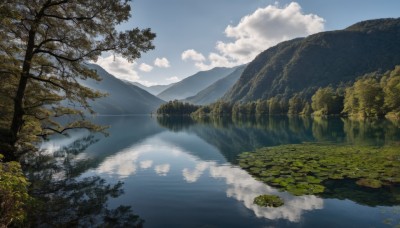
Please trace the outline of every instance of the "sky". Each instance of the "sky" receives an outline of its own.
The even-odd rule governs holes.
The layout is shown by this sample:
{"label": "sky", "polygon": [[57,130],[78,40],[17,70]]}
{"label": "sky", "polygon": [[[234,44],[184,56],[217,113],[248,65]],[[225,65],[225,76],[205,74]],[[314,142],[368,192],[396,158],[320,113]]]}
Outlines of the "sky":
{"label": "sky", "polygon": [[283,41],[299,37],[303,37],[319,32],[343,29],[360,21],[381,18],[400,18],[400,0],[302,0],[294,1],[282,0],[278,1],[272,0],[134,0],[130,3],[132,10],[130,20],[116,28],[121,31],[134,28],[150,28],[157,36],[154,41],[155,49],[143,54],[140,58],[132,62],[128,62],[119,56],[113,56],[108,53],[103,54],[96,62],[110,73],[119,78],[140,83],[147,86],[169,84],[179,81],[200,71],[208,70],[214,67],[232,67],[250,62],[259,53]]}

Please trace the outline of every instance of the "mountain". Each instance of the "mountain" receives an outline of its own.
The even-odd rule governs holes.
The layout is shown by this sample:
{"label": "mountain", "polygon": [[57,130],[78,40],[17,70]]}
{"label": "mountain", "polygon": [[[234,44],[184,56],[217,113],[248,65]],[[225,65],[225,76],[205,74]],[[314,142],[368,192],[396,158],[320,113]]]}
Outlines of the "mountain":
{"label": "mountain", "polygon": [[166,101],[177,99],[180,100],[194,95],[212,84],[218,80],[224,78],[235,70],[234,68],[217,67],[207,71],[202,71],[195,74],[186,78],[170,87],[156,96]]}
{"label": "mountain", "polygon": [[175,84],[176,83],[172,83],[167,85],[162,85],[146,86],[141,84],[137,82],[133,82],[125,80],[124,81],[124,82],[133,84],[134,85],[154,95],[156,95],[162,92]]}
{"label": "mountain", "polygon": [[147,89],[145,89],[145,90],[154,95],[157,95],[174,85],[176,83],[170,83],[172,84],[164,85],[156,85],[147,87]]}
{"label": "mountain", "polygon": [[350,82],[362,75],[377,71],[386,71],[392,69],[400,63],[400,18],[396,19],[383,19],[364,21],[353,25],[343,30],[324,32],[312,35],[305,38],[299,38],[281,43],[268,49],[257,56],[248,66],[232,89],[224,95],[223,100],[228,101],[247,101],[270,98],[279,94],[289,97],[294,93],[301,92],[310,97],[318,87],[324,87],[330,85],[337,85],[341,82]]}
{"label": "mountain", "polygon": [[186,101],[193,104],[200,105],[205,105],[210,104],[216,101],[224,95],[237,81],[240,77],[244,70],[246,66],[247,65],[242,65],[237,68],[237,69],[227,76],[217,81],[211,85],[199,92],[194,96],[186,98],[185,101]]}
{"label": "mountain", "polygon": [[156,110],[164,101],[158,98],[144,90],[132,84],[128,84],[105,71],[104,69],[97,65],[93,64],[88,64],[89,68],[96,70],[98,75],[103,79],[99,82],[92,80],[79,81],[80,83],[88,87],[108,94],[108,96],[91,101],[90,102],[91,107],[96,113],[106,115],[115,115],[138,114],[148,114]]}

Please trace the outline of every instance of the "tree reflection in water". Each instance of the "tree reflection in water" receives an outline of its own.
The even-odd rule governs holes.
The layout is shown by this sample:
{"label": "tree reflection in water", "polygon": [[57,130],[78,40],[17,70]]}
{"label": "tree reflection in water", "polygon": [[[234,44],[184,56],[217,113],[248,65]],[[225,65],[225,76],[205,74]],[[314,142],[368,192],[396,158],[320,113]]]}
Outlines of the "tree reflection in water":
{"label": "tree reflection in water", "polygon": [[24,169],[31,183],[30,190],[31,195],[35,197],[36,201],[29,213],[29,218],[30,226],[37,227],[117,227],[141,227],[145,221],[135,214],[134,215],[130,206],[120,206],[116,208],[109,208],[108,201],[111,198],[115,198],[123,194],[122,187],[123,183],[119,182],[113,185],[106,183],[106,181],[98,176],[81,177],[81,174],[87,170],[94,161],[89,159],[76,159],[89,146],[99,140],[92,135],[74,141],[73,143],[54,152],[43,151],[28,155],[24,158],[25,162]]}

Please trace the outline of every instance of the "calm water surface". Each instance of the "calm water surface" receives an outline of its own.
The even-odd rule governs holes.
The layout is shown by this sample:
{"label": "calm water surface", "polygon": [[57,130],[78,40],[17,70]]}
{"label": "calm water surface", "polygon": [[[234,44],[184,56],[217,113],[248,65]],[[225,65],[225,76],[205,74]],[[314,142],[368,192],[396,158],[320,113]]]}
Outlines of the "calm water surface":
{"label": "calm water surface", "polygon": [[[256,180],[237,165],[237,154],[246,151],[252,151],[261,147],[314,141],[377,146],[400,142],[400,128],[388,121],[360,122],[340,119],[316,120],[305,118],[273,117],[263,119],[234,121],[226,119],[212,120],[198,122],[185,118],[158,118],[146,116],[134,117],[97,117],[96,122],[110,126],[108,138],[98,134],[74,159],[78,162],[84,160],[87,164],[79,177],[99,176],[111,184],[123,181],[124,194],[115,199],[111,198],[107,204],[111,207],[122,205],[132,206],[133,212],[145,220],[144,227],[390,227],[400,224],[400,206],[387,203],[381,196],[394,193],[400,202],[400,193],[399,188],[386,189],[384,193],[344,185],[340,197],[323,198],[311,195],[303,196],[294,196],[285,192],[280,192],[269,186]],[[77,147],[76,142],[90,133],[84,132],[77,132],[66,138],[57,138],[45,143],[42,148],[58,153],[66,148]],[[276,194],[284,199],[285,205],[278,208],[262,208],[252,204],[254,197],[261,194]]]}

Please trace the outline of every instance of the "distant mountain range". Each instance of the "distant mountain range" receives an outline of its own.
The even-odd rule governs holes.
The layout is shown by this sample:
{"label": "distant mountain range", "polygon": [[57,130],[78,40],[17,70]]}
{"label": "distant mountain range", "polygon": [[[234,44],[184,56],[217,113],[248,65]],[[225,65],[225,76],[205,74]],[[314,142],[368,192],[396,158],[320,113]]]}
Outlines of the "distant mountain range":
{"label": "distant mountain range", "polygon": [[136,82],[121,81],[97,65],[89,64],[90,68],[95,69],[103,79],[100,83],[92,80],[80,82],[89,87],[110,94],[91,103],[92,107],[99,114],[119,115],[128,114],[147,114],[156,110],[160,105],[166,101],[177,99],[200,105],[210,104],[220,99],[230,102],[245,101],[251,101],[259,99],[267,99],[278,95],[289,98],[295,93],[301,93],[308,98],[320,87],[331,85],[336,86],[342,83],[353,82],[356,78],[368,73],[378,71],[382,72],[390,70],[400,63],[400,19],[379,19],[359,22],[343,30],[324,32],[312,35],[305,38],[299,38],[284,42],[268,49],[260,54],[249,64],[231,68],[217,67],[207,71],[201,71],[174,84],[153,86],[147,87]]}
{"label": "distant mountain range", "polygon": [[246,66],[247,65],[243,65],[238,67],[232,73],[221,79],[220,79],[206,88],[197,93],[195,96],[192,96],[185,99],[185,101],[193,104],[200,105],[207,105],[217,101],[219,99],[235,84],[240,77],[244,70]]}
{"label": "distant mountain range", "polygon": [[157,95],[167,89],[175,84],[176,83],[172,83],[167,85],[162,85],[146,86],[141,84],[137,82],[133,82],[124,80],[124,81],[132,84],[156,96]]}
{"label": "distant mountain range", "polygon": [[235,85],[223,96],[223,100],[231,102],[242,101],[250,101],[260,99],[266,99],[279,95],[289,98],[292,94],[301,92],[306,96],[310,97],[317,88],[332,85],[336,86],[342,82],[350,82],[367,73],[378,71],[388,71],[400,64],[400,19],[379,19],[360,22],[343,30],[324,32],[312,35],[305,38],[299,38],[284,42],[268,49],[260,54],[248,65]]}
{"label": "distant mountain range", "polygon": [[202,71],[195,74],[186,78],[181,81],[176,83],[156,96],[166,101],[175,100],[173,99],[181,100],[191,96],[195,95],[202,90],[206,88],[215,82],[225,77],[234,71],[237,68],[231,68],[217,67],[207,71]]}
{"label": "distant mountain range", "polygon": [[164,101],[158,98],[146,91],[130,83],[125,82],[115,77],[107,72],[99,66],[94,64],[88,64],[88,67],[97,71],[98,75],[103,79],[99,82],[92,80],[81,81],[82,84],[88,87],[108,94],[108,96],[91,101],[90,104],[93,110],[97,113],[103,115],[116,115],[139,114],[148,114],[155,111]]}

